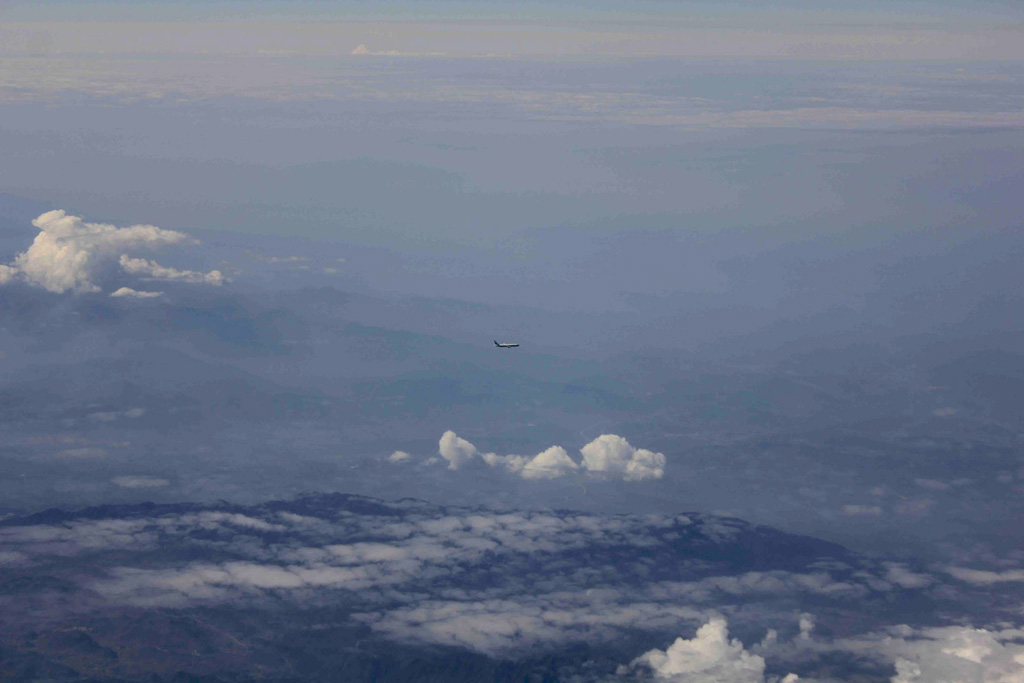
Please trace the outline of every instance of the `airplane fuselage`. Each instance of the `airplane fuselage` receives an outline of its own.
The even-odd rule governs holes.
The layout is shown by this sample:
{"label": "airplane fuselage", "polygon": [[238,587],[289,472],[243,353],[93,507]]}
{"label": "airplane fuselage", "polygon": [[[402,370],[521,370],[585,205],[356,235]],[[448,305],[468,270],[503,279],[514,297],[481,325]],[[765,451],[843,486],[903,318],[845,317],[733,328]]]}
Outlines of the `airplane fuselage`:
{"label": "airplane fuselage", "polygon": [[500,348],[514,348],[519,347],[519,343],[500,343],[494,340],[495,347]]}

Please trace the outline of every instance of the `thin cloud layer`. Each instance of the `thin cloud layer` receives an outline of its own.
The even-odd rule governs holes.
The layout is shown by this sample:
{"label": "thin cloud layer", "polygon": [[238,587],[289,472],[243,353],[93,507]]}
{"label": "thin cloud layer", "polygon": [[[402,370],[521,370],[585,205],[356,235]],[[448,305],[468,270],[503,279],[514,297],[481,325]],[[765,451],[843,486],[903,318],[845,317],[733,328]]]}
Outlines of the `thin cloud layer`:
{"label": "thin cloud layer", "polygon": [[216,286],[222,285],[224,281],[223,274],[217,270],[204,273],[198,271],[180,270],[160,265],[154,261],[140,258],[132,258],[123,253],[119,262],[123,270],[127,273],[139,276],[149,280],[178,281],[196,284],[208,284]]}
{"label": "thin cloud layer", "polygon": [[493,468],[500,468],[525,479],[556,479],[582,470],[592,474],[622,479],[626,481],[640,481],[650,479],[660,479],[664,474],[666,459],[663,454],[632,447],[625,438],[615,435],[601,435],[581,449],[583,460],[581,464],[574,461],[562,446],[553,446],[534,456],[512,455],[501,455],[494,453],[481,453],[476,446],[450,430],[444,433],[439,442],[439,454],[448,464],[448,469],[457,470],[478,458]]}
{"label": "thin cloud layer", "polygon": [[[135,225],[127,227],[85,222],[81,217],[69,215],[63,210],[53,210],[40,215],[32,222],[40,231],[29,248],[17,256],[12,264],[0,266],[0,285],[18,281],[56,293],[93,293],[101,290],[94,280],[107,268],[118,262],[125,273],[144,277],[148,279],[220,285],[225,280],[219,271],[204,273],[167,268],[148,260],[129,257],[124,251],[135,249],[156,250],[164,247],[186,243],[190,240],[185,234],[148,225]],[[110,294],[115,297],[148,298],[159,296],[161,292],[145,292],[122,286]]]}
{"label": "thin cloud layer", "polygon": [[162,296],[164,292],[140,291],[127,287],[121,287],[110,294],[111,297],[138,298],[154,298]]}

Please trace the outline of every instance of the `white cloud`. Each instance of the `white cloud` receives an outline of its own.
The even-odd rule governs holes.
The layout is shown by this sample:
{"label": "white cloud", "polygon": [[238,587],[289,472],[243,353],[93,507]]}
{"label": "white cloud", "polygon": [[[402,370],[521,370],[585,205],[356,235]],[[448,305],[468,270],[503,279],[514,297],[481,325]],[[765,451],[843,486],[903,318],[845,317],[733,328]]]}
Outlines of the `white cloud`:
{"label": "white cloud", "polygon": [[448,463],[448,469],[456,470],[463,466],[471,460],[478,454],[476,447],[466,440],[459,437],[453,431],[449,430],[442,435],[439,444],[439,450],[440,454]]}
{"label": "white cloud", "polygon": [[[534,456],[482,453],[471,443],[449,430],[440,438],[439,449],[440,455],[449,463],[448,468],[456,471],[477,457],[492,467],[499,467],[525,479],[556,479],[581,470],[581,465],[573,460],[562,446],[552,446]],[[619,477],[627,481],[638,481],[661,478],[664,473],[665,455],[647,450],[634,448],[622,437],[615,435],[602,435],[580,450],[584,457],[582,467],[589,472]]]}
{"label": "white cloud", "polygon": [[946,567],[945,571],[954,577],[962,581],[978,585],[991,585],[996,583],[1013,582],[1024,582],[1024,570],[1007,570],[999,572],[957,567]]}
{"label": "white cloud", "polygon": [[632,447],[625,438],[612,434],[605,434],[596,438],[581,449],[583,457],[583,467],[590,471],[622,476],[626,481],[638,481],[646,479],[658,479],[663,476],[666,460],[663,454]]}
{"label": "white cloud", "polygon": [[180,232],[161,229],[151,225],[137,225],[121,228],[106,224],[86,223],[79,217],[66,214],[62,209],[43,213],[31,222],[40,230],[30,248],[17,256],[12,266],[4,266],[0,274],[0,284],[19,279],[57,294],[69,291],[94,292],[100,289],[91,281],[101,268],[125,250],[133,248],[155,248],[183,242],[188,238]]}
{"label": "white cloud", "polygon": [[120,476],[112,478],[111,482],[120,487],[133,489],[138,488],[157,488],[169,485],[169,480],[146,476]]}
{"label": "white cloud", "polygon": [[492,453],[480,453],[474,445],[449,430],[440,439],[439,450],[442,457],[449,462],[449,469],[458,469],[477,456],[492,467],[502,467],[512,473],[527,479],[551,479],[563,476],[575,470],[579,467],[568,455],[563,447],[553,446],[535,456],[503,455]]}
{"label": "white cloud", "polygon": [[365,44],[361,44],[352,50],[350,54],[355,55],[367,55],[371,53]]}
{"label": "white cloud", "polygon": [[162,296],[164,292],[138,291],[128,287],[121,287],[109,295],[112,297],[145,298],[153,298]]}
{"label": "white cloud", "polygon": [[178,281],[196,284],[208,284],[216,286],[222,285],[225,279],[221,271],[215,270],[205,273],[197,271],[181,270],[163,266],[153,261],[140,258],[131,258],[126,254],[122,254],[119,262],[123,270],[127,273],[154,280],[171,281]]}
{"label": "white cloud", "polygon": [[904,588],[922,588],[931,584],[934,580],[930,576],[913,572],[901,563],[893,562],[884,563],[887,568],[886,579],[891,582]]}
{"label": "white cloud", "polygon": [[391,454],[388,458],[388,462],[396,463],[408,461],[412,457],[409,453],[399,450],[397,450]]}
{"label": "white cloud", "polygon": [[520,472],[521,476],[528,479],[551,479],[560,477],[578,469],[578,465],[570,458],[564,448],[557,446],[552,446],[526,462]]}
{"label": "white cloud", "polygon": [[[763,657],[746,651],[742,643],[738,639],[729,640],[726,618],[714,617],[699,629],[692,640],[679,638],[666,650],[653,649],[633,660],[628,667],[620,667],[620,673],[627,673],[632,669],[650,669],[657,678],[680,683],[764,683],[765,661]],[[787,680],[796,680],[788,675]]]}

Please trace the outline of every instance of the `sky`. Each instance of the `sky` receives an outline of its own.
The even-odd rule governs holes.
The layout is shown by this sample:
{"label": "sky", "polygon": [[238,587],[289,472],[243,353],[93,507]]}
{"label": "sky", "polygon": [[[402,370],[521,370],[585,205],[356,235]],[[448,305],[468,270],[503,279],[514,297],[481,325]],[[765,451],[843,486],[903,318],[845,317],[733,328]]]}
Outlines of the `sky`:
{"label": "sky", "polygon": [[[1017,2],[725,2],[556,3],[88,2],[0,2],[0,596],[0,611],[19,616],[0,628],[0,678],[141,680],[184,672],[236,680],[272,676],[314,680],[343,665],[369,680],[414,680],[428,669],[444,680],[495,680],[845,681],[1017,680],[1020,676],[1024,422],[1024,308],[1021,304],[1024,14]],[[146,649],[151,637],[173,642],[174,656]]]}

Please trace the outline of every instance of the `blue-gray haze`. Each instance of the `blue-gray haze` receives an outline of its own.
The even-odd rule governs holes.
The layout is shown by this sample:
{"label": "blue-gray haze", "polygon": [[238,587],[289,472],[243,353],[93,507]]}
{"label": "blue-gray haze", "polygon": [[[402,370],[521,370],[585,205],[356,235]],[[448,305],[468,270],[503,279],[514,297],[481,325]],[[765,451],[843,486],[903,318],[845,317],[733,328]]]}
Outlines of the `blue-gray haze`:
{"label": "blue-gray haze", "polygon": [[170,4],[0,3],[0,680],[315,680],[1018,681],[1023,675],[1024,283],[1024,165],[1024,17],[1015,3],[869,2],[853,12],[839,3],[642,3],[560,7],[547,3],[389,3],[362,7],[225,0]]}

